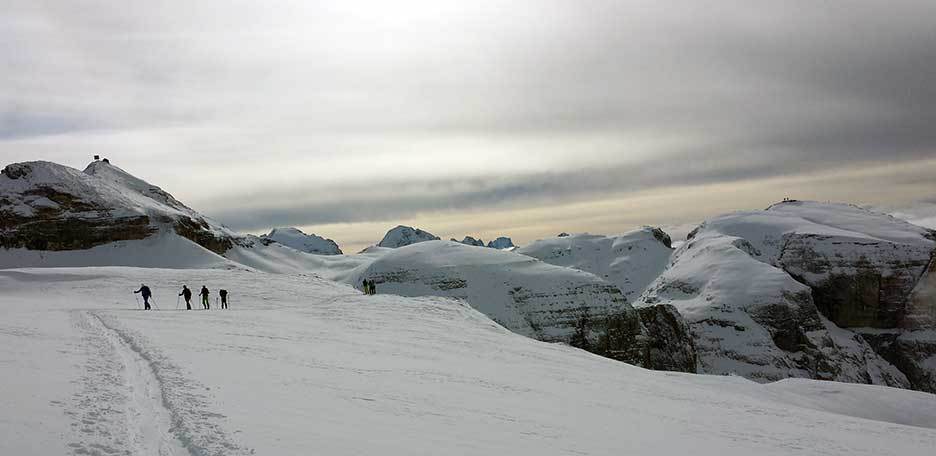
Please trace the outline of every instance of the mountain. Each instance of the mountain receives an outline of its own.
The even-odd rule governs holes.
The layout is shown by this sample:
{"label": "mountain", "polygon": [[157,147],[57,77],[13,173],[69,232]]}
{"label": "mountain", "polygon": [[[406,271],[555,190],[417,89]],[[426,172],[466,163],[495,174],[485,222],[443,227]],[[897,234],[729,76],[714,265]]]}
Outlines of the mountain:
{"label": "mountain", "polygon": [[321,255],[340,255],[343,253],[335,241],[318,236],[314,234],[307,234],[296,228],[288,227],[290,228],[275,228],[268,234],[260,237],[271,240],[302,252]]}
{"label": "mountain", "polygon": [[669,236],[658,228],[647,227],[618,236],[608,236],[584,234],[568,235],[537,241],[516,250],[517,253],[533,257],[554,265],[569,267],[594,274],[614,284],[622,291],[629,302],[637,298],[651,282],[655,280],[667,266],[673,253]]}
{"label": "mountain", "polygon": [[[675,310],[666,315],[666,310],[654,309],[644,317],[651,325],[643,325],[640,314],[628,304],[618,287],[590,273],[548,264],[527,256],[495,249],[480,249],[451,241],[427,241],[396,249],[376,259],[353,280],[354,285],[364,278],[376,281],[378,292],[407,296],[436,296],[458,298],[512,331],[544,341],[563,342],[606,356],[645,366],[695,372],[696,367],[694,351],[684,325]],[[669,337],[673,344],[659,343],[660,337]]]}
{"label": "mountain", "polygon": [[514,248],[515,246],[511,239],[507,237],[499,237],[494,240],[487,243],[487,247],[501,250]]}
{"label": "mountain", "polygon": [[378,247],[397,248],[417,243],[441,239],[432,234],[417,228],[400,225],[387,232],[382,240],[377,245]]}
{"label": "mountain", "polygon": [[930,282],[935,244],[932,231],[851,205],[791,201],[775,205],[763,211],[738,212],[704,222],[675,253],[670,267],[633,303],[640,308],[662,303],[675,306],[692,327],[703,372],[717,374],[736,373],[764,381],[797,377],[879,384],[935,391],[933,358],[936,353],[932,317],[936,304],[920,289]]}
{"label": "mountain", "polygon": [[95,160],[83,172],[50,162],[31,162],[12,164],[5,167],[0,176],[0,247],[7,249],[21,249],[47,251],[66,251],[87,249],[118,241],[142,240],[157,234],[171,233],[187,239],[212,252],[220,254],[237,244],[240,236],[182,204],[163,190],[136,178],[110,163]]}
{"label": "mountain", "polygon": [[463,244],[473,246],[484,247],[485,243],[480,239],[476,239],[470,236],[466,236],[462,241],[458,241],[455,239],[450,239],[455,242],[459,242]]}

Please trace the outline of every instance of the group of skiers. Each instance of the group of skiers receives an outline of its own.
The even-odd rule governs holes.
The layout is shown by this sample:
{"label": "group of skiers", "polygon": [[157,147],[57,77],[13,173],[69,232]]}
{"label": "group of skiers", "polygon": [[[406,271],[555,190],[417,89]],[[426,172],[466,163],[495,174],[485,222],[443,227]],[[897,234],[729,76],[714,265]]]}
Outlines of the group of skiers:
{"label": "group of skiers", "polygon": [[[141,284],[140,289],[133,292],[142,294],[144,305],[144,310],[152,310],[149,301],[152,296],[152,292],[145,284]],[[210,310],[210,303],[209,299],[210,291],[204,284],[199,294],[204,310]],[[191,304],[192,292],[185,284],[178,296],[183,297],[185,301],[187,310],[192,310]],[[228,309],[228,291],[220,288],[219,292],[221,309]]]}
{"label": "group of skiers", "polygon": [[376,295],[376,282],[373,280],[364,279],[362,283],[362,287],[363,291],[366,295]]}

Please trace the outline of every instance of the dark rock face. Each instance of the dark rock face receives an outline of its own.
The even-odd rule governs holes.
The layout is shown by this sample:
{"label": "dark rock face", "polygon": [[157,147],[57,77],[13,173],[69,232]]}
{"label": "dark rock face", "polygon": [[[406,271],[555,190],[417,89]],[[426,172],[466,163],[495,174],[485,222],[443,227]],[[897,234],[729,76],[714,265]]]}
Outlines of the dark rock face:
{"label": "dark rock face", "polygon": [[925,368],[926,364],[936,358],[936,330],[923,331],[900,332],[886,333],[871,333],[861,334],[874,350],[905,374],[913,389],[932,393],[936,393],[936,371]]}
{"label": "dark rock face", "polygon": [[[150,218],[144,215],[132,217],[111,217],[107,207],[82,200],[79,196],[65,193],[50,187],[40,186],[24,192],[23,196],[47,199],[50,203],[37,208],[32,215],[24,215],[11,210],[12,202],[0,199],[0,249],[20,248],[55,251],[86,249],[110,242],[128,240],[137,240],[145,238],[156,230],[149,226]],[[16,164],[7,166],[2,173],[11,179],[19,179],[28,175],[31,170],[28,164]],[[83,213],[83,217],[73,217],[73,213]]]}
{"label": "dark rock face", "polygon": [[0,176],[0,247],[50,251],[82,250],[113,242],[144,239],[161,231],[172,231],[216,253],[222,254],[238,242],[243,242],[225,229],[211,225],[194,211],[188,208],[160,188],[150,185],[109,164],[98,162],[92,163],[85,172],[48,162],[31,162],[7,165]]}
{"label": "dark rock face", "polygon": [[931,328],[936,328],[936,252],[934,252],[926,271],[911,294],[905,317],[903,318],[902,327],[911,330]]}
{"label": "dark rock face", "polygon": [[689,326],[673,305],[656,305],[637,309],[643,328],[643,336],[636,358],[631,360],[632,363],[649,369],[693,373],[697,372],[698,361],[694,341]]}
{"label": "dark rock face", "polygon": [[179,217],[172,226],[176,233],[215,253],[221,255],[233,247],[235,243],[233,238],[217,236],[212,232],[207,222],[202,219],[197,220],[187,217]]}
{"label": "dark rock face", "polygon": [[785,243],[777,264],[799,281],[812,288],[814,300],[821,313],[841,327],[859,327],[894,328],[903,325],[909,297],[929,262],[931,253],[928,249],[884,241],[852,240],[805,234],[790,234],[785,237]]}
{"label": "dark rock face", "polygon": [[672,248],[672,244],[671,237],[665,232],[661,229],[657,227],[653,227],[651,231],[655,238],[665,245],[668,248]]}

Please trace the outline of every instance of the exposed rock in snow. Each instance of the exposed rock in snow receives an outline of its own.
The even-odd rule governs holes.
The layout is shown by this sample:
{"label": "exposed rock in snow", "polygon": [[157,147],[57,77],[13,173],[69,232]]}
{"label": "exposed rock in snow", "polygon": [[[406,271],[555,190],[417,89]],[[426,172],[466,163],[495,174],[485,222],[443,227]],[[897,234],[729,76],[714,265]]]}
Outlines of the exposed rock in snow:
{"label": "exposed rock in snow", "polygon": [[297,228],[290,227],[286,228],[275,228],[268,234],[261,237],[274,241],[302,252],[323,255],[341,255],[342,253],[338,245],[335,241],[313,234],[306,234]]}
{"label": "exposed rock in snow", "polygon": [[557,237],[566,237],[570,236],[570,234],[566,232],[562,232],[557,235]]}
{"label": "exposed rock in snow", "polygon": [[482,239],[476,239],[470,236],[466,236],[462,241],[457,241],[456,239],[452,239],[452,241],[461,243],[467,245],[483,247],[486,246]]}
{"label": "exposed rock in snow", "polygon": [[927,329],[929,315],[936,303],[927,298],[922,284],[936,243],[928,230],[851,205],[790,201],[771,206],[768,210],[730,214],[706,222],[690,234],[688,242],[677,251],[672,265],[642,296],[637,306],[660,302],[674,304],[691,324],[705,372],[737,372],[752,378],[773,379],[784,376],[820,378],[930,389],[926,375],[913,372],[930,370],[923,358],[929,350],[917,343],[912,353],[896,355],[901,345],[882,341],[871,328],[900,328]]}
{"label": "exposed rock in snow", "polygon": [[498,237],[498,238],[488,243],[487,247],[501,250],[508,249],[516,247],[515,246],[512,241],[509,237]]}
{"label": "exposed rock in snow", "polygon": [[738,374],[758,381],[773,381],[789,377],[801,377],[905,387],[910,386],[903,375],[874,353],[861,338],[840,329],[821,317],[812,301],[810,289],[780,269],[752,258],[753,246],[744,239],[708,231],[701,231],[675,253],[673,264],[643,294],[634,304],[639,307],[668,303],[676,307],[691,326],[702,372],[713,374]]}
{"label": "exposed rock in snow", "polygon": [[579,234],[536,241],[526,246],[519,248],[516,252],[536,258],[551,264],[570,267],[592,273],[609,281],[619,287],[629,302],[636,299],[644,289],[660,275],[669,262],[672,252],[668,235],[657,228],[647,227],[618,236],[610,236]]}
{"label": "exposed rock in snow", "polygon": [[164,191],[130,175],[112,164],[94,161],[84,172],[50,162],[28,162],[8,165],[0,177],[0,247],[7,249],[20,249],[50,251],[81,250],[116,241],[141,240],[161,231],[170,230],[216,253],[222,253],[232,247],[238,240],[238,236],[180,203]]}
{"label": "exposed rock in snow", "polygon": [[[357,284],[363,278],[376,280],[378,292],[410,296],[444,296],[462,300],[512,331],[545,341],[564,342],[604,356],[652,367],[658,362],[665,367],[681,368],[692,363],[690,371],[695,371],[695,363],[669,361],[681,355],[662,354],[671,349],[641,324],[639,315],[626,301],[617,287],[590,273],[548,264],[520,254],[494,249],[477,249],[457,242],[431,241],[399,248],[377,259],[351,283]],[[677,322],[666,325],[654,324],[654,329],[665,325],[670,333],[679,331],[681,327]],[[687,350],[684,344],[675,349],[683,353]]]}
{"label": "exposed rock in snow", "polygon": [[440,238],[432,234],[417,228],[400,225],[388,231],[384,237],[377,246],[389,248],[397,248],[417,243],[434,240],[439,240]]}

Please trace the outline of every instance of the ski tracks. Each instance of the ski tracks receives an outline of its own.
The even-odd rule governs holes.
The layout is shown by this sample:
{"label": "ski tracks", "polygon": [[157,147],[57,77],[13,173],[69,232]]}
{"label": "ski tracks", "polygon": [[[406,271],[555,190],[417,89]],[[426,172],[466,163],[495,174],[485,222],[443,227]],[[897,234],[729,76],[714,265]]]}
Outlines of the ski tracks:
{"label": "ski tracks", "polygon": [[208,411],[209,398],[195,391],[206,389],[182,376],[182,372],[155,350],[147,349],[142,337],[120,326],[112,319],[94,312],[75,312],[72,316],[75,326],[84,333],[83,344],[88,355],[79,393],[73,398],[72,405],[66,412],[74,421],[72,426],[79,440],[67,445],[74,455],[138,455],[183,456],[245,455],[254,453],[233,443],[222,430],[220,422],[225,416]]}

